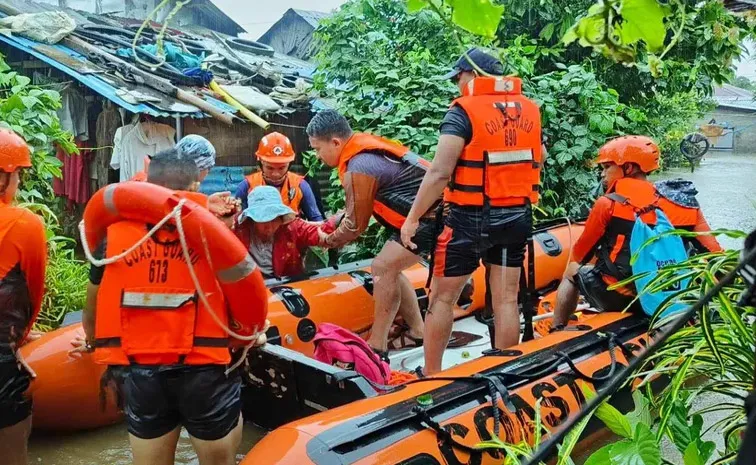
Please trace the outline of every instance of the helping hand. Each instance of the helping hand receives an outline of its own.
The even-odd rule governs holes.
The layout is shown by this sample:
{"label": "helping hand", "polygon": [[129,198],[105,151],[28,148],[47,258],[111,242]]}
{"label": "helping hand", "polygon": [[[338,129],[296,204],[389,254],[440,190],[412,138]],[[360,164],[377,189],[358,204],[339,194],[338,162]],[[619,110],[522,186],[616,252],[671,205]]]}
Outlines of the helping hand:
{"label": "helping hand", "polygon": [[93,347],[87,344],[86,337],[78,333],[75,338],[71,341],[71,345],[75,348],[69,351],[68,354],[74,356],[78,357],[82,354],[86,353],[90,353],[94,351]]}
{"label": "helping hand", "polygon": [[221,217],[236,213],[240,208],[240,200],[232,197],[230,192],[219,192],[208,196],[208,210],[212,212],[215,215]]}
{"label": "helping hand", "polygon": [[325,233],[322,229],[318,228],[317,231],[319,238],[320,245],[323,247],[327,247],[326,241],[329,236],[329,234]]}
{"label": "helping hand", "polygon": [[412,241],[413,236],[414,237],[419,226],[419,222],[416,220],[412,221],[407,219],[404,223],[401,229],[401,240],[404,245],[412,250],[417,249],[417,245]]}

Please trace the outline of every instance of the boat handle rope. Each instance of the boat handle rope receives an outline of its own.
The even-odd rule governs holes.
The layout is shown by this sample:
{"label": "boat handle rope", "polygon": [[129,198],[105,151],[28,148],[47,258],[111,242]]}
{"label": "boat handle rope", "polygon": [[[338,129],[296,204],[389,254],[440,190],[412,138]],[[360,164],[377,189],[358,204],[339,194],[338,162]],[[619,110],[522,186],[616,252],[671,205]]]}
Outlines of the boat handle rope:
{"label": "boat handle rope", "polygon": [[[88,244],[83,219],[79,224],[79,229],[83,250],[88,261],[98,267],[116,263],[129,255],[136,250],[159,231],[172,217],[175,222],[184,258],[187,264],[190,276],[206,311],[210,314],[215,323],[229,335],[236,339],[249,342],[244,347],[242,354],[238,361],[225,371],[227,375],[243,364],[247,357],[248,352],[254,345],[260,336],[259,329],[256,325],[251,336],[245,336],[235,332],[222,322],[212,307],[200,283],[190,255],[182,220],[182,210],[188,199],[180,199],[176,206],[139,240],[131,247],[120,254],[109,258],[97,259],[93,256]],[[206,239],[203,234],[203,243],[208,260],[210,260]]]}
{"label": "boat handle rope", "polygon": [[[688,323],[691,318],[718,295],[726,287],[732,284],[738,276],[747,268],[753,268],[756,261],[756,245],[752,245],[749,249],[743,249],[738,265],[724,277],[702,297],[673,319],[658,331],[659,337],[649,344],[643,352],[633,359],[602,389],[598,390],[597,395],[593,398],[574,416],[568,419],[553,436],[544,441],[530,458],[522,458],[521,465],[536,465],[546,460],[551,450],[555,448],[574,427],[619,389],[647,359],[658,351],[667,341],[671,336]],[[756,283],[749,283],[738,305],[745,305],[744,301],[746,296],[752,296],[755,291]]]}

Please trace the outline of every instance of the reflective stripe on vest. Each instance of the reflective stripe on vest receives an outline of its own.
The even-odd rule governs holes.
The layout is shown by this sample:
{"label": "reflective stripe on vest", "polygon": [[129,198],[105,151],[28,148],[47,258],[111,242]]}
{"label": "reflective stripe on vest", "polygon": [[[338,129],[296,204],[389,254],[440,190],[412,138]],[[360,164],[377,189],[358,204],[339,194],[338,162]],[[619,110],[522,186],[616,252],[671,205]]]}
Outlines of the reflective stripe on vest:
{"label": "reflective stripe on vest", "polygon": [[[304,181],[304,177],[290,171],[286,175],[283,185],[278,188],[281,194],[282,200],[284,204],[296,212],[300,212],[300,207],[303,197],[303,193],[300,184]],[[260,170],[247,176],[246,178],[249,185],[248,194],[257,186],[267,185]]]}
{"label": "reflective stripe on vest", "polygon": [[465,147],[456,166],[449,186],[445,193],[445,201],[459,205],[483,206],[486,198],[492,207],[502,207],[538,202],[542,152],[540,112],[537,105],[520,93],[521,83],[518,78],[495,78],[483,77],[474,79],[464,95],[453,102],[465,111],[472,125],[472,139]]}
{"label": "reflective stripe on vest", "polygon": [[121,303],[122,308],[139,308],[164,310],[177,309],[195,300],[196,293],[171,294],[165,293],[130,292],[124,290]]}

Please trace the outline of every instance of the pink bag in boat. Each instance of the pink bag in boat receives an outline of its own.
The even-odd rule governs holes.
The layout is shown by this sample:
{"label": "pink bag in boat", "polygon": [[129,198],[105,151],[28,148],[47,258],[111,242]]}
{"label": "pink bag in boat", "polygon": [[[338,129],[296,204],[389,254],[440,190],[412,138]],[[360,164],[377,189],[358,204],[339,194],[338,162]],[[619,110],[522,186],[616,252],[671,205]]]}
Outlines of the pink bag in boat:
{"label": "pink bag in boat", "polygon": [[314,358],[321,362],[348,370],[353,370],[372,382],[380,384],[387,384],[391,377],[390,365],[381,359],[362,338],[348,330],[330,323],[323,323],[318,325],[318,329],[313,341],[315,345]]}

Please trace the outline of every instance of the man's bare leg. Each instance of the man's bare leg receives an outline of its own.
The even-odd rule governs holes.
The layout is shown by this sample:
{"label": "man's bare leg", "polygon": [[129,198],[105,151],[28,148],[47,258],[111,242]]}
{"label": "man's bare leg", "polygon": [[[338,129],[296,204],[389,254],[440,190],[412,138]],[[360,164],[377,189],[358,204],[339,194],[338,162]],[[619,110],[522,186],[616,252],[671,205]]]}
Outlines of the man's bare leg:
{"label": "man's bare leg", "polygon": [[374,320],[368,344],[375,349],[386,351],[388,334],[391,326],[400,308],[400,305],[404,307],[402,315],[405,321],[410,327],[410,334],[414,337],[422,337],[423,331],[419,307],[414,290],[401,272],[419,261],[419,257],[394,241],[388,241],[373,261],[371,268],[373,279],[373,296],[375,301]]}
{"label": "man's bare leg", "polygon": [[13,465],[27,465],[28,443],[28,439],[31,431],[32,423],[32,415],[14,425],[0,429],[0,462],[4,464]]}
{"label": "man's bare leg", "polygon": [[420,310],[416,291],[407,277],[401,273],[399,280],[401,291],[401,302],[398,311],[398,315],[401,316],[404,322],[409,328],[408,334],[413,338],[422,339],[424,336],[424,324]]}
{"label": "man's bare leg", "polygon": [[192,443],[197,453],[200,465],[236,465],[236,454],[241,442],[242,436],[242,427],[243,423],[241,414],[237,426],[227,435],[220,439],[212,441],[201,440],[191,436]]}
{"label": "man's bare leg", "polygon": [[160,437],[153,439],[141,439],[129,433],[129,439],[133,456],[133,465],[174,465],[175,453],[180,433],[180,426],[173,430]]}
{"label": "man's bare leg", "polygon": [[456,277],[433,277],[430,296],[430,306],[425,319],[425,331],[424,346],[425,364],[423,372],[427,377],[442,370],[443,354],[449,342],[451,335],[453,323],[453,306],[457,301],[470,275]]}
{"label": "man's bare leg", "polygon": [[577,262],[570,263],[560,284],[557,291],[557,300],[552,321],[552,326],[556,327],[560,325],[566,325],[569,320],[570,316],[574,313],[577,306],[579,295],[579,289],[573,282],[580,266]]}
{"label": "man's bare leg", "polygon": [[495,334],[495,347],[502,350],[518,344],[520,340],[520,324],[518,303],[517,299],[518,295],[520,275],[521,271],[519,267],[506,267],[495,265],[490,265],[490,275],[489,284],[491,291],[492,305],[494,314]]}

